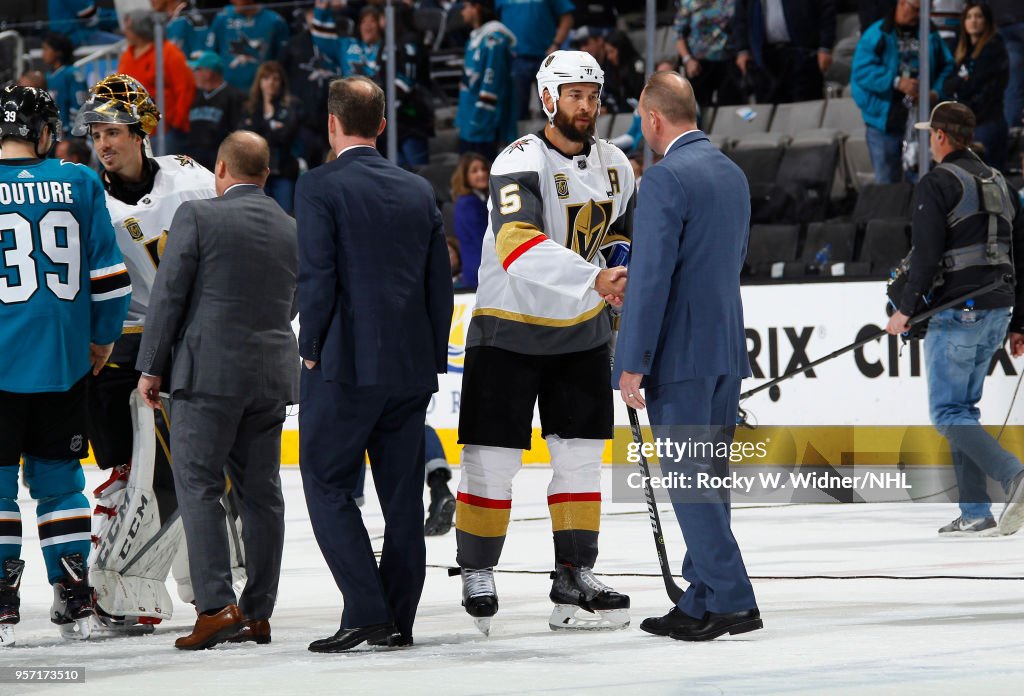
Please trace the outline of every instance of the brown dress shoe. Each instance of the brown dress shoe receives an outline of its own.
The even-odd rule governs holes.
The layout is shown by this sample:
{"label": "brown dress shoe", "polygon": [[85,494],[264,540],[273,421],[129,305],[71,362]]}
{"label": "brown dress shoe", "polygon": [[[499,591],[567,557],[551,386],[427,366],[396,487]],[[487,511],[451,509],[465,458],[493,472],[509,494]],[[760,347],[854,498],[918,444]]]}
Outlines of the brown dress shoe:
{"label": "brown dress shoe", "polygon": [[246,619],[243,623],[242,627],[233,635],[228,638],[228,642],[236,643],[249,642],[254,642],[258,644],[269,644],[271,641],[271,628],[268,620],[262,620]]}
{"label": "brown dress shoe", "polygon": [[177,639],[174,644],[176,648],[187,650],[196,650],[209,648],[219,643],[223,642],[236,633],[243,623],[244,618],[237,605],[232,604],[213,615],[199,614],[191,634]]}

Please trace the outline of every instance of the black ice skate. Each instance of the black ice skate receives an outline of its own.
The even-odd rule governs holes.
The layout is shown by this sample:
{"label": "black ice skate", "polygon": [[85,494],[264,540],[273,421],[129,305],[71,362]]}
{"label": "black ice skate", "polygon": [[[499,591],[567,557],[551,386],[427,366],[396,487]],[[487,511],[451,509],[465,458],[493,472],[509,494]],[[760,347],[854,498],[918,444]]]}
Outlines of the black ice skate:
{"label": "black ice skate", "polygon": [[446,534],[451,529],[456,508],[456,500],[448,487],[447,482],[451,477],[451,473],[446,468],[431,472],[428,477],[427,482],[430,488],[430,496],[431,500],[428,510],[428,516],[425,522],[424,529],[425,536],[440,536]]}
{"label": "black ice skate", "polygon": [[630,621],[629,612],[630,600],[628,596],[617,592],[598,580],[594,575],[592,568],[577,568],[559,563],[551,576],[554,581],[549,597],[555,604],[548,623],[552,630],[572,629],[577,630],[613,630],[627,627]]}
{"label": "black ice skate", "polygon": [[14,645],[15,639],[13,626],[20,621],[20,598],[19,593],[20,583],[25,564],[23,560],[17,559],[6,559],[3,564],[3,574],[0,578],[0,648]]}
{"label": "black ice skate", "polygon": [[461,574],[463,585],[463,605],[469,615],[473,617],[477,628],[485,635],[489,635],[491,619],[498,611],[498,602],[492,568],[476,570],[461,568]]}
{"label": "black ice skate", "polygon": [[90,618],[93,614],[92,588],[88,586],[84,560],[81,554],[76,553],[63,556],[60,560],[65,576],[53,585],[54,599],[51,611],[51,621],[59,626],[62,636],[67,639],[78,640],[88,639],[91,632]]}

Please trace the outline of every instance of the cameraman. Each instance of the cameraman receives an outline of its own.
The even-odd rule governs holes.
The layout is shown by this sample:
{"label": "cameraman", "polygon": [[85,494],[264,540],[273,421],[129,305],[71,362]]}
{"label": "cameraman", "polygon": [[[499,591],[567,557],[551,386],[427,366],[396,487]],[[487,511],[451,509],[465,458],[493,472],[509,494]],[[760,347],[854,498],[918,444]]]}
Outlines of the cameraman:
{"label": "cameraman", "polygon": [[[977,120],[970,108],[956,102],[942,102],[932,110],[930,121],[916,124],[915,128],[930,131],[930,148],[935,161],[941,163],[921,179],[914,191],[912,230],[912,256],[908,280],[898,308],[885,329],[893,336],[908,331],[907,318],[921,309],[923,300],[931,293],[930,304],[937,305],[981,288],[1005,273],[1020,279],[1024,257],[1024,217],[1018,197],[1010,192],[1000,174],[986,166],[970,149]],[[1018,283],[1003,286],[936,314],[930,321],[924,345],[930,416],[935,427],[949,442],[959,493],[960,517],[938,530],[941,536],[987,536],[1014,534],[1024,523],[1024,466],[980,426],[978,404],[992,358],[1009,333],[1011,353],[1016,357],[1024,354],[1024,288]],[[986,475],[998,481],[1007,493],[1007,503],[997,524],[991,513],[991,502],[986,491]]]}

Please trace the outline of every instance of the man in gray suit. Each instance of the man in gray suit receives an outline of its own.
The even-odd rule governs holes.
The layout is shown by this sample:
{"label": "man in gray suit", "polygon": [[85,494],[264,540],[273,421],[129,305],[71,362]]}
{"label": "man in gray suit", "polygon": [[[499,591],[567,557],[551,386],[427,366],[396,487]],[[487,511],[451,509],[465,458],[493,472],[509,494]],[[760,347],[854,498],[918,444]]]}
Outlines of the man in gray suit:
{"label": "man in gray suit", "polygon": [[[174,479],[187,542],[198,616],[193,633],[174,642],[180,649],[203,649],[225,640],[270,642],[269,620],[276,600],[284,536],[283,505],[279,476],[281,432],[287,404],[298,401],[299,356],[291,322],[294,317],[297,263],[296,224],[262,189],[268,175],[269,150],[266,141],[255,133],[240,131],[231,134],[219,148],[215,170],[218,198],[186,202],[175,214],[154,286],[137,368],[144,373],[138,388],[148,406],[160,409],[161,376],[171,362],[170,390],[175,422],[170,444],[175,456]],[[241,502],[247,584],[236,606],[222,498],[228,474]]]}

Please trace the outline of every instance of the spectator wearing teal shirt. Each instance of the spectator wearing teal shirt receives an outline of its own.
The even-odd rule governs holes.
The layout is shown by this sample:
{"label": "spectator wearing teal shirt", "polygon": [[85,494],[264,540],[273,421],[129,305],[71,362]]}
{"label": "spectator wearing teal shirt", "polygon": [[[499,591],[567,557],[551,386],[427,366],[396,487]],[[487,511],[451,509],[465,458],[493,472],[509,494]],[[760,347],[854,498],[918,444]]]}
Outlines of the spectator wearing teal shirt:
{"label": "spectator wearing teal shirt", "polygon": [[253,0],[232,0],[233,7],[227,7],[215,17],[207,37],[207,47],[221,56],[225,63],[224,79],[231,85],[245,92],[249,91],[253,83],[257,69],[264,62],[277,59],[289,36],[288,28],[282,17],[274,12],[263,8]]}
{"label": "spectator wearing teal shirt", "polygon": [[80,104],[84,102],[87,96],[87,88],[81,75],[73,65],[73,45],[71,39],[65,35],[54,32],[46,35],[43,40],[42,49],[42,59],[49,69],[45,76],[47,87],[58,108],[62,123],[68,128],[76,115]]}
{"label": "spectator wearing teal shirt", "polygon": [[543,58],[559,48],[566,40],[573,23],[572,13],[576,6],[569,0],[496,0],[495,5],[501,21],[516,37],[516,46],[511,67],[521,118],[528,118],[531,105],[536,107],[535,80]]}

